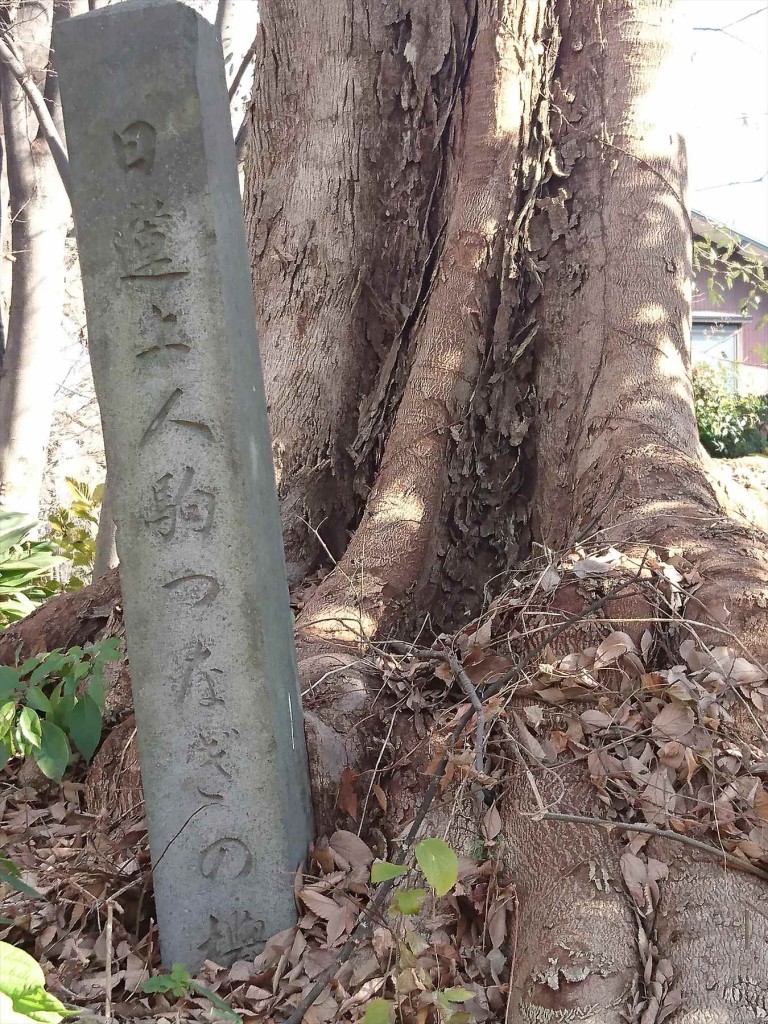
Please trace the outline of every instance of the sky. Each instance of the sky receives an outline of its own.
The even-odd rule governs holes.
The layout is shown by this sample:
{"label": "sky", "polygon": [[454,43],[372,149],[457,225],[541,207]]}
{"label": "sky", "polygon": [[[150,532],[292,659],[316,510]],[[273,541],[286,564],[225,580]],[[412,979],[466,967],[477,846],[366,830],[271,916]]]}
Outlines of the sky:
{"label": "sky", "polygon": [[768,245],[768,0],[676,0],[680,125],[688,143],[690,199],[693,208],[747,236]]}

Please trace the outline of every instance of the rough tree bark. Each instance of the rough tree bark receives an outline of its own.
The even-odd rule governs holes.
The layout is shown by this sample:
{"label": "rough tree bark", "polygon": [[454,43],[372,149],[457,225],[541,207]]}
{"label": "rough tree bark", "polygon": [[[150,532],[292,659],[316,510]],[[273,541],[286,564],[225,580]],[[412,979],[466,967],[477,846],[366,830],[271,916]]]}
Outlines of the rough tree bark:
{"label": "rough tree bark", "polygon": [[[283,466],[282,496],[287,517],[298,508],[336,517],[336,530],[357,527],[338,564],[303,609],[297,630],[309,653],[327,639],[366,639],[431,615],[433,626],[454,625],[483,601],[483,586],[525,551],[530,537],[558,550],[587,526],[615,544],[681,548],[706,579],[692,606],[694,617],[720,625],[728,608],[731,626],[759,659],[767,653],[768,548],[766,540],[723,516],[699,450],[689,375],[690,232],[683,147],[669,118],[671,5],[667,0],[565,0],[466,4],[465,54],[449,116],[446,172],[432,201],[440,210],[437,232],[431,235],[426,282],[394,340],[408,355],[393,386],[389,362],[365,344],[350,297],[359,277],[375,281],[376,304],[359,310],[369,331],[385,295],[418,277],[418,250],[404,251],[392,271],[370,188],[388,204],[387,184],[404,182],[400,154],[412,128],[377,103],[381,90],[354,78],[356,105],[339,127],[338,103],[352,74],[379,52],[366,4],[341,7],[329,0],[317,14],[318,50],[332,46],[333,82],[315,79],[295,150],[274,126],[294,113],[295,53],[284,43],[296,14],[289,4],[270,4],[255,105],[249,217],[278,466]],[[595,887],[593,869],[618,879],[622,841],[575,825],[534,823],[519,813],[528,785],[512,771],[505,813],[506,856],[520,894],[519,956],[508,1021],[615,1021],[650,997],[652,982],[643,978],[634,913],[621,886]],[[759,1019],[763,1003],[753,998],[768,967],[764,941],[743,941],[745,913],[757,906],[762,939],[768,918],[764,888],[752,878],[731,877],[724,892],[720,867],[655,842],[654,854],[671,868],[657,923],[658,958],[670,960],[684,1000],[674,1021]],[[429,68],[417,27],[442,5],[376,4],[398,62],[400,109],[409,109],[414,86]],[[545,795],[572,812],[597,810],[587,775],[572,769]],[[377,409],[378,437],[363,474],[348,454],[358,451],[372,392],[385,397]],[[364,134],[371,108],[391,158],[365,147],[351,166],[345,160],[351,141]],[[271,210],[282,230],[292,220],[307,243],[278,251]],[[338,202],[344,174],[359,205],[349,230]],[[269,146],[271,176],[287,182],[270,209],[264,153]],[[298,474],[293,452],[307,452],[313,473]],[[322,131],[322,161],[305,142]],[[303,173],[301,190],[294,190],[297,151]],[[355,230],[365,233],[365,258],[360,257]],[[306,198],[321,192],[320,217]],[[326,120],[336,126],[330,158]],[[387,267],[387,293],[375,274]],[[306,50],[302,69],[317,57]],[[315,676],[328,669],[318,657]]]}
{"label": "rough tree bark", "polygon": [[[681,551],[698,569],[705,581],[688,608],[692,617],[731,629],[763,663],[768,652],[768,547],[765,536],[722,514],[697,436],[689,372],[690,226],[687,209],[685,152],[668,112],[675,84],[671,75],[669,11],[664,3],[623,2],[606,6],[589,0],[567,7],[552,100],[556,151],[567,176],[549,183],[533,228],[532,250],[542,274],[542,293],[533,308],[541,327],[536,347],[536,479],[532,498],[537,536],[556,549],[597,517],[605,540],[625,548],[652,546]],[[720,867],[673,844],[653,843],[653,855],[670,864],[669,881],[663,886],[657,924],[659,956],[671,958],[684,1003],[672,1019],[677,1022],[757,1020],[765,1013],[768,894],[764,883],[736,874],[725,880]],[[606,913],[592,952],[608,961],[628,932],[615,904],[612,926]],[[547,924],[557,919],[562,936],[578,934],[566,916],[560,891]],[[740,724],[746,743],[759,740],[761,725],[746,718]],[[752,908],[756,908],[758,942],[744,939]],[[564,874],[577,862],[571,855],[557,864]],[[623,979],[618,971],[611,980],[618,995]],[[576,827],[560,840],[578,842]]]}
{"label": "rough tree bark", "polygon": [[[298,621],[302,679],[313,686],[308,724],[320,822],[333,817],[334,784],[345,761],[366,769],[366,740],[381,724],[382,707],[351,656],[328,653],[333,641],[378,637],[427,623],[427,632],[461,624],[535,541],[559,549],[587,530],[626,548],[678,548],[704,578],[689,608],[697,619],[731,629],[759,660],[768,656],[768,539],[724,514],[698,446],[687,355],[691,238],[685,203],[685,159],[667,109],[672,0],[324,0],[311,8],[288,0],[264,1],[245,201],[288,552],[296,578],[320,561],[323,544],[339,563],[305,605]],[[653,969],[668,959],[683,1000],[667,1019],[675,1024],[737,1024],[764,1018],[768,909],[765,884],[655,839],[650,849],[670,868],[656,916],[639,921],[619,880],[623,839],[613,831],[532,819],[527,779],[513,766],[504,781],[502,858],[520,897],[517,956],[506,1024],[653,1022]],[[94,633],[117,598],[109,575],[92,599],[82,593],[37,613],[0,644],[0,654],[83,634],[75,615],[95,617]],[[393,740],[404,753],[383,827],[401,831],[423,791],[430,739],[418,743],[403,715]],[[594,787],[578,762],[541,776],[541,795],[564,812],[598,814]],[[449,824],[453,844],[461,848],[478,807],[456,816],[436,806],[430,828]],[[96,767],[104,780],[118,758],[106,743]],[[763,727],[756,718],[739,723],[749,743]],[[656,949],[652,962],[640,952],[651,930]],[[125,785],[137,787],[135,759]],[[125,764],[125,732],[115,748]]]}
{"label": "rough tree bark", "polygon": [[468,53],[475,30],[474,8],[463,1],[352,4],[334,0],[311,8],[296,2],[264,5],[251,119],[253,125],[245,192],[262,356],[273,430],[275,462],[283,511],[289,573],[298,580],[322,555],[314,529],[333,558],[340,557],[357,522],[400,397],[412,356],[412,330],[431,282],[444,229],[454,169],[454,122],[460,110]]}
{"label": "rough tree bark", "polygon": [[[13,277],[6,349],[0,376],[0,502],[7,507],[37,517],[48,443],[58,369],[64,289],[64,248],[69,216],[69,205],[60,175],[23,90],[6,65],[0,71],[0,85],[12,222]],[[22,0],[14,24],[14,39],[40,90],[44,91],[49,60],[53,0]]]}

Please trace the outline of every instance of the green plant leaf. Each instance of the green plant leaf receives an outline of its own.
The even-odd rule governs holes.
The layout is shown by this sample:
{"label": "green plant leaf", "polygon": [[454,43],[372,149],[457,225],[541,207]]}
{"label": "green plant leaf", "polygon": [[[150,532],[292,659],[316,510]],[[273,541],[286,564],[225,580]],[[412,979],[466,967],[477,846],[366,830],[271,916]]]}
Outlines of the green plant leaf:
{"label": "green plant leaf", "polygon": [[406,866],[394,864],[386,861],[376,860],[371,867],[371,883],[379,883],[388,880],[400,877],[406,873],[408,869]]}
{"label": "green plant leaf", "polygon": [[20,713],[18,723],[18,729],[23,737],[32,748],[40,748],[42,737],[42,731],[40,718],[32,708],[28,707],[24,707]]}
{"label": "green plant leaf", "polygon": [[398,891],[393,898],[393,907],[400,913],[404,915],[412,915],[419,912],[424,901],[428,894],[426,890],[422,888],[412,888]]}
{"label": "green plant leaf", "polygon": [[360,1024],[390,1024],[393,1016],[394,1005],[391,1001],[383,999],[374,999],[366,1005],[365,1012],[361,1020]]}
{"label": "green plant leaf", "polygon": [[458,876],[458,859],[456,854],[446,842],[438,838],[428,838],[417,844],[414,851],[417,862],[428,882],[438,896],[443,896],[455,886]]}
{"label": "green plant leaf", "polygon": [[6,666],[0,666],[0,701],[4,701],[22,687],[19,670]]}
{"label": "green plant leaf", "polygon": [[67,696],[62,696],[62,684],[59,684],[51,694],[51,707],[46,717],[46,721],[58,726],[65,733],[69,732],[71,715],[75,705],[75,697],[71,695]]}
{"label": "green plant leaf", "polygon": [[85,650],[94,655],[101,660],[111,661],[112,660],[118,660],[122,657],[120,649],[121,641],[120,637],[113,636],[104,639],[97,644],[92,645]]}
{"label": "green plant leaf", "polygon": [[11,731],[16,715],[16,706],[15,701],[11,700],[0,706],[0,738],[7,736]]}
{"label": "green plant leaf", "polygon": [[75,705],[70,718],[69,730],[72,738],[77,748],[88,762],[91,759],[99,743],[102,729],[102,719],[100,707],[89,695],[80,698]]}
{"label": "green plant leaf", "polygon": [[188,994],[191,988],[192,979],[188,970],[181,964],[176,963],[172,965],[171,973],[158,975],[143,981],[142,990],[148,993],[164,993],[169,992],[177,998],[181,998]]}
{"label": "green plant leaf", "polygon": [[99,667],[93,674],[89,681],[87,691],[88,695],[97,705],[101,709],[103,709],[106,695],[101,670]]}
{"label": "green plant leaf", "polygon": [[69,744],[65,733],[56,725],[46,719],[42,724],[42,734],[40,747],[34,751],[34,758],[43,774],[55,781],[60,781],[69,762],[70,754]]}
{"label": "green plant leaf", "polygon": [[447,1002],[452,1003],[463,1002],[473,997],[474,993],[462,987],[455,987],[443,990],[439,993]]}
{"label": "green plant leaf", "polygon": [[4,884],[17,891],[21,892],[34,898],[45,899],[43,895],[33,888],[25,883],[21,878],[21,873],[18,867],[8,858],[0,853],[0,884]]}
{"label": "green plant leaf", "polygon": [[210,1001],[214,1008],[218,1011],[220,1016],[237,1024],[243,1024],[242,1017],[227,1004],[225,1000],[195,980],[191,980],[189,984],[192,989]]}
{"label": "green plant leaf", "polygon": [[37,710],[45,713],[49,711],[51,707],[51,702],[39,686],[33,686],[29,685],[24,693],[24,698],[29,706]]}
{"label": "green plant leaf", "polygon": [[0,554],[19,544],[23,539],[37,524],[37,520],[29,518],[26,514],[1,511],[0,516]]}
{"label": "green plant leaf", "polygon": [[45,977],[41,967],[29,954],[5,942],[0,942],[0,1020],[5,1024],[57,1024],[66,1017],[75,1015],[72,1011],[68,1011],[61,1002],[45,990]]}

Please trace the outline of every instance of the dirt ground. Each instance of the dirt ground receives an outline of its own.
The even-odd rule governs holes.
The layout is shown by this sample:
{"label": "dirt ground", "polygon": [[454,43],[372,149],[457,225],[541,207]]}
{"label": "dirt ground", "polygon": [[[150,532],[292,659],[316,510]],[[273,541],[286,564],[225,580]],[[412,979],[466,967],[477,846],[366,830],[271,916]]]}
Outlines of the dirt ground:
{"label": "dirt ground", "polygon": [[729,506],[740,516],[762,530],[768,530],[768,455],[755,455],[731,459],[709,459],[711,475],[718,485]]}

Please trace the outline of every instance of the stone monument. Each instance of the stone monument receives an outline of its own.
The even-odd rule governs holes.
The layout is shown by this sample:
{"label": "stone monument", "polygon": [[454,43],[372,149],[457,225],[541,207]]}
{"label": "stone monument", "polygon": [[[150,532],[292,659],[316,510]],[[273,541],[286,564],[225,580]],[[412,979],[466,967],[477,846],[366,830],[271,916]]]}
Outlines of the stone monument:
{"label": "stone monument", "polygon": [[266,407],[256,338],[253,299],[220,43],[212,26],[176,0],[128,0],[59,23],[55,41],[73,183],[73,200],[92,359],[116,514],[123,598],[163,961],[195,969],[206,957],[224,964],[253,957],[271,934],[296,922],[292,879],[313,831],[301,708]]}

